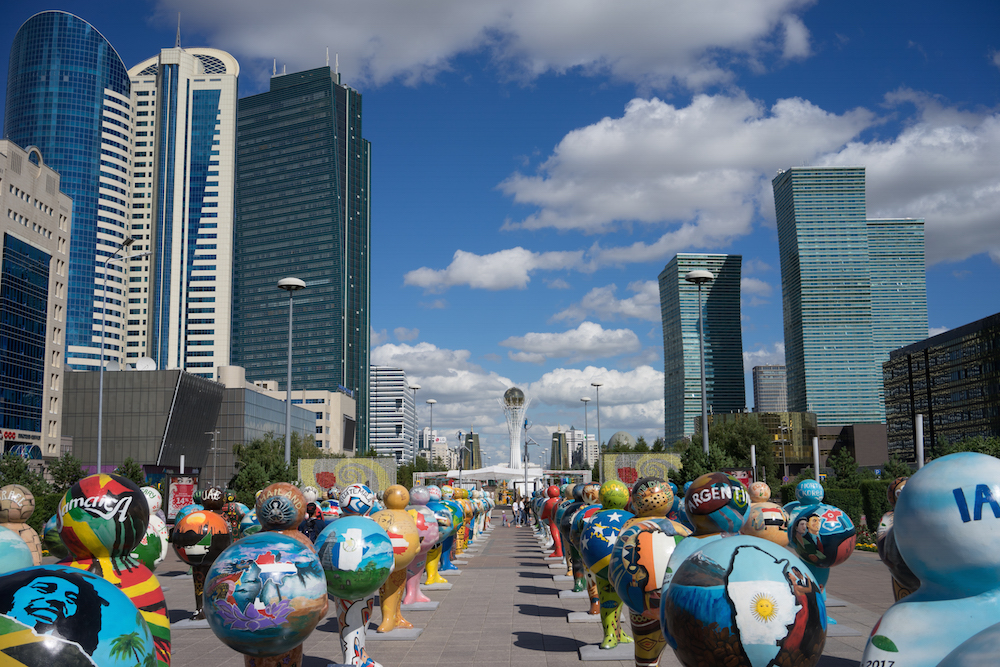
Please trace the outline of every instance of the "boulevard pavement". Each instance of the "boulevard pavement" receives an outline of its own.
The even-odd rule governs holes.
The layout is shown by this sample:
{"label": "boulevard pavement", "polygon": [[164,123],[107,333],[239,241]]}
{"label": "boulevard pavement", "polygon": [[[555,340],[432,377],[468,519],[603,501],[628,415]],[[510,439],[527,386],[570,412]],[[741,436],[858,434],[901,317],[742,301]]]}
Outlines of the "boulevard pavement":
{"label": "boulevard pavement", "polygon": [[[372,629],[367,646],[370,656],[386,667],[426,667],[464,664],[553,666],[576,665],[633,667],[633,660],[580,662],[579,647],[602,641],[600,623],[568,623],[568,613],[586,611],[590,604],[583,598],[559,599],[558,592],[571,588],[572,582],[554,582],[552,577],[565,572],[549,568],[531,528],[499,526],[496,519],[492,534],[473,549],[460,575],[447,576],[453,589],[425,591],[426,595],[441,604],[435,611],[403,611],[406,618],[424,632],[414,641],[378,641]],[[843,632],[856,632],[856,636],[828,637],[820,667],[858,666],[870,629],[893,601],[888,571],[873,553],[856,551],[847,561],[832,571],[828,591],[845,605],[827,609]],[[219,641],[210,629],[185,629],[176,625],[172,626],[173,666],[178,667],[243,667],[243,657]],[[186,566],[171,552],[156,572],[165,593],[172,623],[190,618],[194,608],[193,585]],[[332,605],[327,617],[305,643],[303,667],[323,667],[340,659],[338,634]],[[660,660],[663,667],[680,665],[668,647]],[[377,605],[372,620],[375,625],[382,620]]]}

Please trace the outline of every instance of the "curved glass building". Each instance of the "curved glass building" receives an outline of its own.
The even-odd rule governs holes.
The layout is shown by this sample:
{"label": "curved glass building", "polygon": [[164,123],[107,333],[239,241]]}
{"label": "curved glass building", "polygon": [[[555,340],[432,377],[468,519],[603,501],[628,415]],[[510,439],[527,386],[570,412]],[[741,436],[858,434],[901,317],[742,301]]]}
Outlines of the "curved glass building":
{"label": "curved glass building", "polygon": [[128,280],[123,262],[109,262],[105,276],[105,262],[114,254],[128,234],[127,222],[131,204],[131,149],[133,126],[128,70],[115,50],[98,30],[77,16],[59,11],[45,11],[28,19],[15,34],[10,55],[3,136],[21,146],[39,148],[48,166],[61,174],[61,189],[73,199],[72,225],[70,242],[66,339],[67,365],[79,369],[96,369],[100,355],[102,328],[106,329],[104,348],[109,358],[123,360],[123,302]]}

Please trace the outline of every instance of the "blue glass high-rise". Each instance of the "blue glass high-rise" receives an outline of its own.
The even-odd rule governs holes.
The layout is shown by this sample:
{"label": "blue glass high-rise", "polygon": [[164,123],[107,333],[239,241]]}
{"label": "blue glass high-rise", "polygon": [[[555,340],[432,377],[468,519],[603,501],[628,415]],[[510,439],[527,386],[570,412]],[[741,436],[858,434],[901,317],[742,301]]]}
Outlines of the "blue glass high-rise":
{"label": "blue glass high-rise", "polygon": [[927,337],[927,320],[922,219],[867,220],[866,216],[865,167],[798,167],[781,172],[772,180],[781,260],[788,408],[792,412],[814,411],[821,426],[885,421],[881,364],[888,359],[888,351]]}
{"label": "blue glass high-rise", "polygon": [[713,413],[741,412],[746,406],[740,309],[741,255],[683,253],[675,256],[659,275],[659,284],[664,343],[665,440],[669,444],[693,435],[702,413],[699,331],[698,286],[685,280],[685,276],[692,270],[708,270],[715,276],[714,280],[702,286],[704,306],[705,372],[707,403]]}
{"label": "blue glass high-rise", "polygon": [[361,136],[361,94],[339,83],[339,75],[324,67],[271,78],[270,91],[240,99],[237,117],[237,160],[239,167],[236,191],[232,358],[254,380],[275,380],[284,385],[286,362],[283,345],[287,335],[287,299],[275,285],[280,278],[298,277],[308,286],[295,301],[293,372],[295,389],[348,389],[357,403],[357,451],[365,451],[369,444],[369,405],[370,143]]}
{"label": "blue glass high-rise", "polygon": [[66,332],[66,356],[69,367],[77,369],[96,369],[101,352],[101,320],[106,320],[104,350],[108,357],[121,360],[123,352],[123,295],[126,271],[120,263],[109,262],[105,281],[104,265],[127,235],[127,220],[131,191],[131,164],[132,118],[129,77],[119,55],[97,29],[79,17],[60,11],[45,11],[30,18],[18,29],[11,47],[4,120],[4,137],[24,147],[37,146],[45,157],[46,164],[61,174],[61,189],[74,200],[70,243]]}

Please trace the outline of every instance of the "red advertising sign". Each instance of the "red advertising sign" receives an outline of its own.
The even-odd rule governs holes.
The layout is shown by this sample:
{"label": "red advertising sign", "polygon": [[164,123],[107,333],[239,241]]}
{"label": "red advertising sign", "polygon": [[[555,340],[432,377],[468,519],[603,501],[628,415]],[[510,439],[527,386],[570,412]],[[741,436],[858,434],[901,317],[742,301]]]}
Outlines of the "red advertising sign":
{"label": "red advertising sign", "polygon": [[169,476],[166,513],[168,521],[173,521],[178,511],[185,506],[193,503],[193,495],[197,487],[197,476]]}

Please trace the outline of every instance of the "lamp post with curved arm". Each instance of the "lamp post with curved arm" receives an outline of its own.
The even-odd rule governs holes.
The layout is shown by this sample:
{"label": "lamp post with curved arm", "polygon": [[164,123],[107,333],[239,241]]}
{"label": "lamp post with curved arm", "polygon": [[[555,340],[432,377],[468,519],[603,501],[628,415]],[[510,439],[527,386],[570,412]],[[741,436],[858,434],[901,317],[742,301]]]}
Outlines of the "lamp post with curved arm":
{"label": "lamp post with curved arm", "polygon": [[305,282],[298,278],[288,277],[278,281],[277,286],[281,289],[287,291],[289,298],[288,336],[286,397],[285,452],[285,464],[290,466],[291,458],[291,416],[292,394],[292,362],[293,312],[293,293],[306,287]]}

